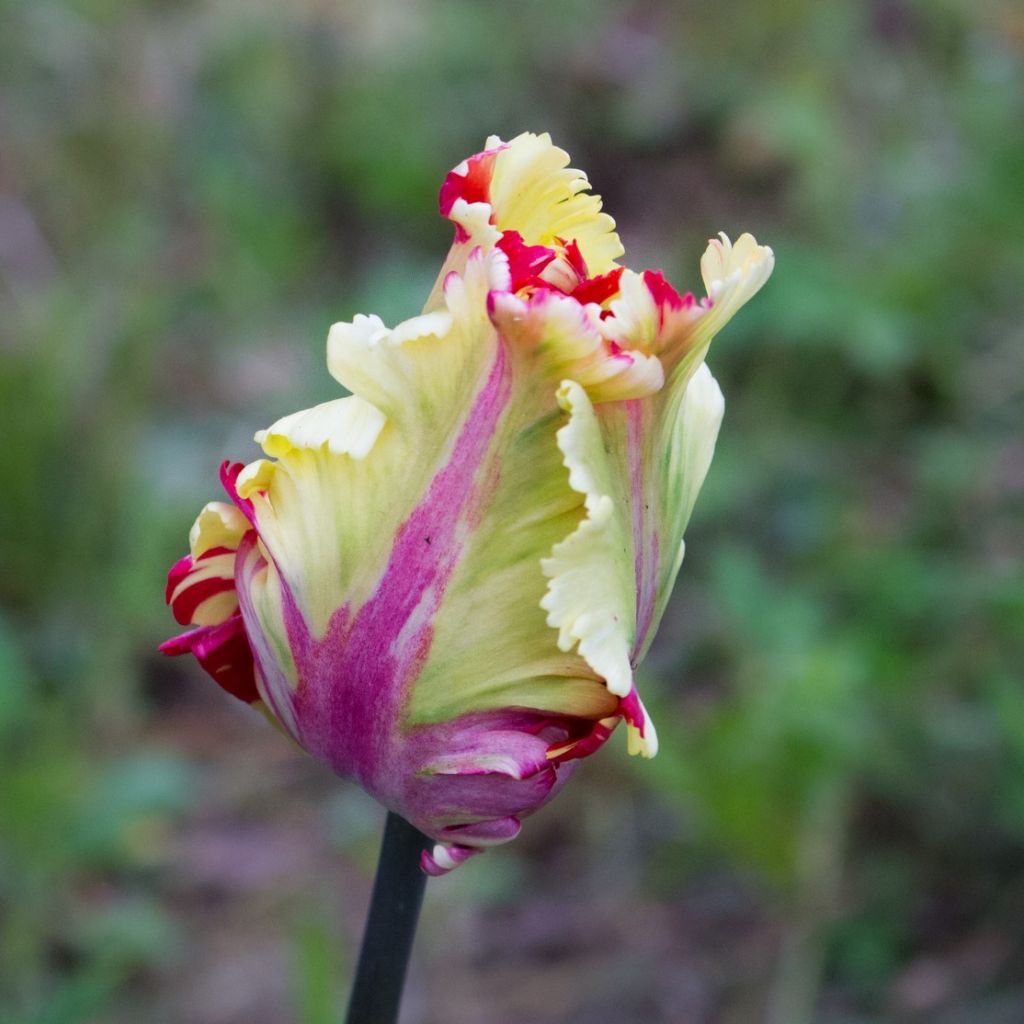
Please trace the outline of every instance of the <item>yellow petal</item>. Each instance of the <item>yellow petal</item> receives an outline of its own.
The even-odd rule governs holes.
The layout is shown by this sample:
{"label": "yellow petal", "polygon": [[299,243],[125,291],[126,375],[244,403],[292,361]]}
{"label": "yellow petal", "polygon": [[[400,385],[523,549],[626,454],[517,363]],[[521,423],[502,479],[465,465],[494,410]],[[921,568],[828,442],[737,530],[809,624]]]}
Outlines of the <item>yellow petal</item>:
{"label": "yellow petal", "polygon": [[501,230],[517,230],[527,244],[553,245],[558,238],[576,241],[592,275],[607,273],[624,251],[612,218],[602,211],[602,198],[589,192],[590,184],[583,172],[570,167],[570,157],[565,151],[553,145],[549,134],[523,133],[515,138],[496,157],[490,189],[490,197],[496,225]]}
{"label": "yellow petal", "polygon": [[198,559],[209,550],[218,547],[225,547],[235,550],[244,532],[250,528],[245,516],[233,505],[224,502],[214,501],[207,504],[201,511],[190,531],[189,538],[190,550],[193,560]]}

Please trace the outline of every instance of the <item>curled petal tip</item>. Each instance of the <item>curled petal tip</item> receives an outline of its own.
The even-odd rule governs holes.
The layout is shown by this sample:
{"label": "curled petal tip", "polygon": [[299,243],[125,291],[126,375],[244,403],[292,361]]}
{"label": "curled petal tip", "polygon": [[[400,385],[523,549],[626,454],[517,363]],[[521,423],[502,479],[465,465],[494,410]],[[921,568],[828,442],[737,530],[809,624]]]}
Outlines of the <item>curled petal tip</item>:
{"label": "curled petal tip", "polygon": [[731,286],[737,288],[733,300],[736,309],[755,295],[768,279],[774,267],[774,254],[771,248],[765,245],[759,245],[753,235],[743,232],[734,244],[725,233],[721,232],[718,239],[711,239],[701,261],[701,272],[709,297],[717,302],[722,292]]}
{"label": "curled petal tip", "polygon": [[421,854],[420,862],[421,868],[425,873],[433,877],[443,876],[458,867],[471,857],[483,852],[482,849],[454,844],[448,844],[438,843],[430,850],[424,850]]}
{"label": "curled petal tip", "polygon": [[653,758],[658,752],[658,736],[652,720],[634,688],[622,702],[620,709],[627,726],[628,752],[632,756],[639,755],[647,759]]}

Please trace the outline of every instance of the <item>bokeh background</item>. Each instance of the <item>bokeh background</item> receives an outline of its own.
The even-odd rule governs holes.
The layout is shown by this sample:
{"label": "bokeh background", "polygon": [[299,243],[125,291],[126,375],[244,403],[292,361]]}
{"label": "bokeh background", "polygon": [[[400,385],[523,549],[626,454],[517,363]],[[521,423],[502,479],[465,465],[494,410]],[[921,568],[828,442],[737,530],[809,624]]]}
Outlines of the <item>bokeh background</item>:
{"label": "bokeh background", "polygon": [[216,496],[219,459],[253,457],[253,429],[337,393],[323,366],[328,324],[366,310],[393,320],[417,313],[451,237],[435,206],[442,175],[492,133],[549,130],[587,172],[619,224],[631,265],[662,267],[680,288],[699,286],[697,261],[709,234],[750,230],[777,251],[776,275],[710,353],[729,405],[715,463],[689,533],[687,564],[643,680],[663,741],[654,763],[630,762],[619,736],[515,842],[430,885],[403,1020],[412,1024],[1011,1024],[1024,1020],[1024,112],[1024,10],[1012,0],[814,0],[675,2],[400,0],[3,0],[0,16],[0,1014],[2,1024],[326,1024],[339,1021],[366,905],[383,814],[354,787],[334,780],[184,660],[162,660],[153,649],[175,627],[162,602],[163,579],[200,504]]}

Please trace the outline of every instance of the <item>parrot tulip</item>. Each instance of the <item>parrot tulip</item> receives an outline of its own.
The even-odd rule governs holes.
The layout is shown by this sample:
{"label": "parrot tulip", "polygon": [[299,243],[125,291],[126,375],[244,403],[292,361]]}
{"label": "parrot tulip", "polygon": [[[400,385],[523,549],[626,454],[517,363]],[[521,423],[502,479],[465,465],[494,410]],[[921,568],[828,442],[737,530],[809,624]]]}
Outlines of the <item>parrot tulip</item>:
{"label": "parrot tulip", "polygon": [[440,192],[440,213],[454,224],[455,238],[423,313],[390,328],[372,314],[332,326],[327,343],[327,367],[346,395],[283,418],[255,435],[267,458],[222,467],[222,482],[231,501],[207,504],[190,533],[190,553],[170,571],[167,597],[177,621],[191,628],[161,647],[168,654],[192,653],[223,688],[270,714],[299,745],[437,841],[422,867],[435,875],[518,833],[522,819],[550,799],[574,770],[624,721],[630,752],[653,757],[658,741],[633,676],[654,635],[682,561],[684,531],[712,457],[723,408],[722,394],[703,361],[709,342],[773,270],[773,253],[748,235],[712,240],[700,263],[707,297],[678,293],[659,272],[636,273],[616,263],[624,249],[586,178],[545,135],[523,134],[507,143],[494,139],[448,175]]}

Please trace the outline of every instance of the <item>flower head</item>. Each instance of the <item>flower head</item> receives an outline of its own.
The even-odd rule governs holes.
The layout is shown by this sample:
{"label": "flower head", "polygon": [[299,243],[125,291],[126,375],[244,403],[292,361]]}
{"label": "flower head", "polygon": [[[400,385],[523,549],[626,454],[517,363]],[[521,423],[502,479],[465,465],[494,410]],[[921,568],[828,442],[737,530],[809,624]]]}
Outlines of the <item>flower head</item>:
{"label": "flower head", "polygon": [[654,756],[657,736],[635,686],[634,671],[652,640],[683,557],[683,533],[710,462],[723,409],[722,394],[703,361],[710,340],[770,275],[774,256],[750,236],[712,241],[701,263],[707,297],[679,293],[657,272],[635,273],[615,263],[624,250],[586,179],[546,135],[523,134],[507,144],[496,139],[449,174],[441,189],[440,210],[455,225],[455,240],[423,313],[390,329],[375,315],[333,325],[327,342],[327,368],[349,395],[283,418],[255,436],[268,458],[221,471],[230,502],[205,506],[190,534],[191,551],[170,573],[167,598],[178,621],[194,628],[162,646],[168,654],[191,653],[233,695],[263,706],[300,745],[438,841],[424,868],[441,874],[477,851],[516,836],[523,818],[551,798],[581,758],[591,755],[625,721],[630,752]]}

